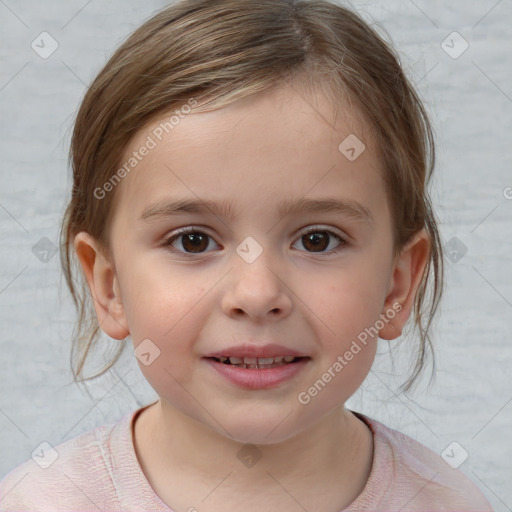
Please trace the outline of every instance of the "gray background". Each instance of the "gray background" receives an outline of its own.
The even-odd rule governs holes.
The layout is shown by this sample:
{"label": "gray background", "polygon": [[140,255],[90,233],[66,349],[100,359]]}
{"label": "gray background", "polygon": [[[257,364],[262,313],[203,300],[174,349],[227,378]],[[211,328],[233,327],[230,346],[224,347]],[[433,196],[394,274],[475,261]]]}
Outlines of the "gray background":
{"label": "gray background", "polygon": [[[410,363],[406,342],[382,342],[371,374],[347,405],[407,434],[440,453],[455,440],[470,454],[460,467],[481,489],[497,511],[512,510],[512,336],[512,188],[512,80],[512,1],[396,1],[352,2],[367,19],[374,20],[398,47],[405,68],[419,90],[432,117],[437,136],[438,164],[432,193],[447,251],[453,260],[447,259],[447,289],[435,333],[438,376],[429,389],[426,377],[410,397],[396,392],[405,379]],[[51,252],[58,241],[59,224],[71,186],[67,155],[73,119],[87,86],[125,36],[166,2],[105,0],[71,1],[0,0],[0,323],[1,327],[0,478],[28,457],[43,440],[56,445],[98,425],[117,421],[121,416],[153,400],[156,395],[144,381],[129,349],[114,371],[81,389],[72,383],[69,367],[70,337],[75,315],[59,266],[58,255]],[[42,59],[30,46],[43,30],[51,34],[60,46],[48,59]],[[470,46],[458,59],[447,54],[440,43],[456,30]],[[452,53],[462,48],[463,41],[448,39]],[[106,346],[115,342],[104,336]]]}

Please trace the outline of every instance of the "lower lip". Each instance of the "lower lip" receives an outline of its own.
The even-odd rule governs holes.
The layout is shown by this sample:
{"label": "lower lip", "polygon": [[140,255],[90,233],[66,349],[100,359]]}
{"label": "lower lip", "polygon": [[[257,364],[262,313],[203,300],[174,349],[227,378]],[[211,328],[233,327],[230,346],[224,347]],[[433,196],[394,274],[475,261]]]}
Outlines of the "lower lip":
{"label": "lower lip", "polygon": [[292,378],[304,369],[309,360],[308,358],[299,359],[299,361],[272,368],[260,369],[247,369],[219,362],[213,359],[207,358],[206,361],[229,381],[238,386],[248,389],[265,389],[275,387]]}

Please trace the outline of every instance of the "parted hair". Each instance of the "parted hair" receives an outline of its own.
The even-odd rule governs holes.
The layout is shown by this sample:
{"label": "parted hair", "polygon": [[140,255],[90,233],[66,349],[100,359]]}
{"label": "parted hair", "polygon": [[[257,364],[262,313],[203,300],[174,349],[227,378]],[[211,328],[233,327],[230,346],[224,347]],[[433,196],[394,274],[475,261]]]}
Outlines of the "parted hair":
{"label": "parted hair", "polygon": [[330,0],[180,0],[157,13],[135,30],[114,53],[89,87],[79,108],[73,130],[69,158],[73,173],[71,196],[63,216],[60,235],[62,269],[78,314],[72,339],[71,365],[76,382],[92,379],[109,370],[122,353],[126,340],[120,343],[107,365],[92,375],[84,375],[84,365],[98,344],[101,333],[87,284],[74,252],[73,241],[76,234],[83,230],[94,237],[107,257],[112,257],[109,236],[117,189],[101,198],[96,191],[112,177],[121,164],[122,153],[140,129],[153,119],[196,99],[204,110],[219,108],[242,97],[275,87],[291,78],[320,84],[335,104],[343,97],[357,107],[373,130],[384,171],[384,180],[392,218],[395,255],[423,227],[430,238],[430,255],[415,298],[413,310],[413,331],[417,332],[413,367],[402,389],[408,391],[423,370],[431,354],[433,370],[435,363],[431,331],[443,290],[443,256],[439,232],[428,189],[435,162],[434,137],[426,110],[403,70],[398,54],[379,32],[352,10]]}

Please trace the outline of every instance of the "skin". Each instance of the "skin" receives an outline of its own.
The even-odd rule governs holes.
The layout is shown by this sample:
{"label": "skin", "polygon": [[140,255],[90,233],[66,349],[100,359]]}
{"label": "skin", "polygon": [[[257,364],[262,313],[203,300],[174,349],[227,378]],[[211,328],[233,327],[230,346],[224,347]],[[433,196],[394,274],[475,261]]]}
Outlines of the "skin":
{"label": "skin", "polygon": [[[361,333],[398,302],[402,309],[378,333],[383,340],[398,338],[409,315],[428,255],[429,240],[421,230],[395,259],[393,255],[391,216],[382,178],[383,171],[370,130],[358,113],[342,103],[339,116],[333,119],[333,105],[318,91],[301,92],[289,85],[247,97],[218,110],[187,115],[118,185],[111,235],[112,261],[106,259],[96,241],[84,231],[75,237],[75,248],[90,288],[100,326],[113,339],[132,338],[134,349],[146,338],[157,346],[161,353],[148,367],[138,362],[142,372],[161,399],[143,411],[134,425],[136,453],[150,484],[161,499],[176,511],[197,510],[310,510],[330,512],[347,507],[363,490],[372,467],[373,439],[368,427],[343,406],[346,400],[357,390],[369,372],[375,356],[378,338],[370,338],[367,344],[306,406],[298,402],[297,395],[311,387]],[[243,343],[258,345],[275,342],[311,356],[301,373],[273,389],[243,390],[224,379],[202,359],[207,353]],[[170,196],[231,201],[236,215],[232,219],[208,212],[140,221],[145,207]],[[297,213],[278,218],[273,211],[284,200],[305,198],[353,200],[370,210],[374,222],[363,222],[338,213]],[[164,243],[178,228],[193,226],[208,236],[199,253],[185,254],[192,247],[177,236],[172,247]],[[355,161],[349,161],[337,147],[352,132],[365,143],[366,149]],[[249,264],[235,250],[248,235],[254,238],[264,251]],[[124,153],[127,158],[140,147],[162,119],[155,119],[138,133]],[[253,467],[245,467],[236,455],[245,444],[255,445],[261,458]],[[316,250],[303,235],[317,224],[316,232],[332,232],[329,243]],[[340,247],[336,234],[348,243]]]}

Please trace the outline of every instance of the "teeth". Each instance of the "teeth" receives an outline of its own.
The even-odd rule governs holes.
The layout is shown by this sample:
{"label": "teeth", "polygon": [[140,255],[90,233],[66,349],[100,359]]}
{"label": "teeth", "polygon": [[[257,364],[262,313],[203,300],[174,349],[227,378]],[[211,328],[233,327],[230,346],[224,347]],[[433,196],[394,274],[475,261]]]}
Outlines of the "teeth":
{"label": "teeth", "polygon": [[292,362],[296,358],[293,356],[279,356],[272,358],[262,358],[246,357],[242,358],[236,357],[226,357],[222,356],[218,358],[220,362],[224,363],[228,362],[233,365],[271,365],[275,364],[288,363]]}

